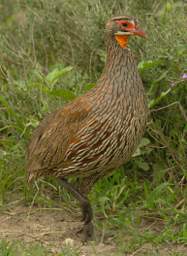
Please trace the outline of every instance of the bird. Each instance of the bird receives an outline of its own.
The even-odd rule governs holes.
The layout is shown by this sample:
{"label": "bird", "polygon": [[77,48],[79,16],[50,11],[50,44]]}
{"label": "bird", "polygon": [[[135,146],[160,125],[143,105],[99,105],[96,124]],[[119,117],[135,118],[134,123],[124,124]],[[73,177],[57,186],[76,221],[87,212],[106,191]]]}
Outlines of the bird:
{"label": "bird", "polygon": [[[27,162],[28,182],[30,183],[41,177],[53,176],[59,179],[63,187],[79,201],[82,212],[82,226],[83,240],[86,241],[93,238],[94,231],[93,220],[93,212],[91,204],[88,198],[88,194],[95,183],[103,177],[110,174],[129,160],[136,149],[145,131],[149,112],[148,109],[146,95],[142,81],[138,72],[136,58],[128,46],[129,38],[135,36],[146,37],[145,31],[140,28],[138,20],[130,16],[119,16],[111,18],[107,23],[103,31],[106,44],[106,60],[104,68],[99,79],[94,87],[84,94],[76,98],[71,102],[67,103],[60,108],[49,114],[42,120],[32,134],[28,147],[27,154]],[[79,185],[69,181],[69,177],[75,177],[79,181]]]}

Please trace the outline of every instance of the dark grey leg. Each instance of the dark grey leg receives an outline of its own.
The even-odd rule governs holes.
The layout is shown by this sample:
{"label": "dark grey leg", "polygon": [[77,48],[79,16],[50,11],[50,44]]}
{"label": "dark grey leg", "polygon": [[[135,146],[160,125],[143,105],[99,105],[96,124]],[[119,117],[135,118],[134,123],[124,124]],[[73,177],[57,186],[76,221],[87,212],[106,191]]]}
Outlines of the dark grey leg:
{"label": "dark grey leg", "polygon": [[80,205],[82,210],[83,216],[82,220],[84,223],[83,229],[82,229],[84,237],[84,241],[86,241],[92,238],[93,236],[93,223],[92,225],[93,214],[91,206],[89,201],[87,197],[81,193],[76,189],[75,189],[73,185],[69,183],[68,182],[66,179],[62,178],[61,180],[64,187],[80,202]]}

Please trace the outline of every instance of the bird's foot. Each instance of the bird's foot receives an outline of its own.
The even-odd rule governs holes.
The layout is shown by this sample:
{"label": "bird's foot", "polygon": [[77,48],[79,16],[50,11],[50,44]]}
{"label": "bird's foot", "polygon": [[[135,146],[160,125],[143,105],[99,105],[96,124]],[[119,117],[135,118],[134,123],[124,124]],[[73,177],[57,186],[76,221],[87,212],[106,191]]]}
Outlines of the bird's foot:
{"label": "bird's foot", "polygon": [[77,231],[78,236],[80,233],[81,235],[83,244],[84,243],[86,242],[94,239],[94,228],[92,222],[90,221],[89,223],[85,223],[83,227]]}

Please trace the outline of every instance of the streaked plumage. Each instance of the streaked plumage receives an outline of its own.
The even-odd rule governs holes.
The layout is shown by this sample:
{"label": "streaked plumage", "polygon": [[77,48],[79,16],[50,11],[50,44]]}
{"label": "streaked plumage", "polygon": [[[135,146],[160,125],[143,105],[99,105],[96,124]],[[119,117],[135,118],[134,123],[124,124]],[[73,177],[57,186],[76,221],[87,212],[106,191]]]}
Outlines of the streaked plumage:
{"label": "streaked plumage", "polygon": [[28,149],[28,164],[29,180],[44,176],[52,175],[61,178],[72,176],[82,177],[82,181],[80,188],[81,193],[88,193],[93,184],[101,177],[107,174],[124,163],[130,158],[142,136],[145,129],[148,112],[144,90],[142,82],[137,70],[137,65],[132,53],[128,48],[121,48],[115,40],[113,26],[114,20],[111,20],[108,24],[107,45],[107,59],[105,67],[96,87],[84,95],[47,116],[40,124],[33,134]]}

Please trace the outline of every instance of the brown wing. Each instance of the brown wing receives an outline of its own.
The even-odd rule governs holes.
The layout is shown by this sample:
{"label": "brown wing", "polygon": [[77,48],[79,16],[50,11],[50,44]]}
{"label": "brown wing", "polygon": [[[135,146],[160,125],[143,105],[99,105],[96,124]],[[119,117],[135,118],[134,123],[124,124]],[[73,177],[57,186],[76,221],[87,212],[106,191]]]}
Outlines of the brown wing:
{"label": "brown wing", "polygon": [[92,106],[81,97],[73,102],[54,112],[50,114],[45,118],[43,120],[34,132],[28,147],[27,162],[27,168],[30,176],[33,172],[34,176],[40,176],[39,172],[44,172],[44,170],[46,175],[48,170],[57,168],[58,164],[63,161],[65,154],[69,144],[77,140],[76,135],[82,124],[85,120],[89,114]]}

